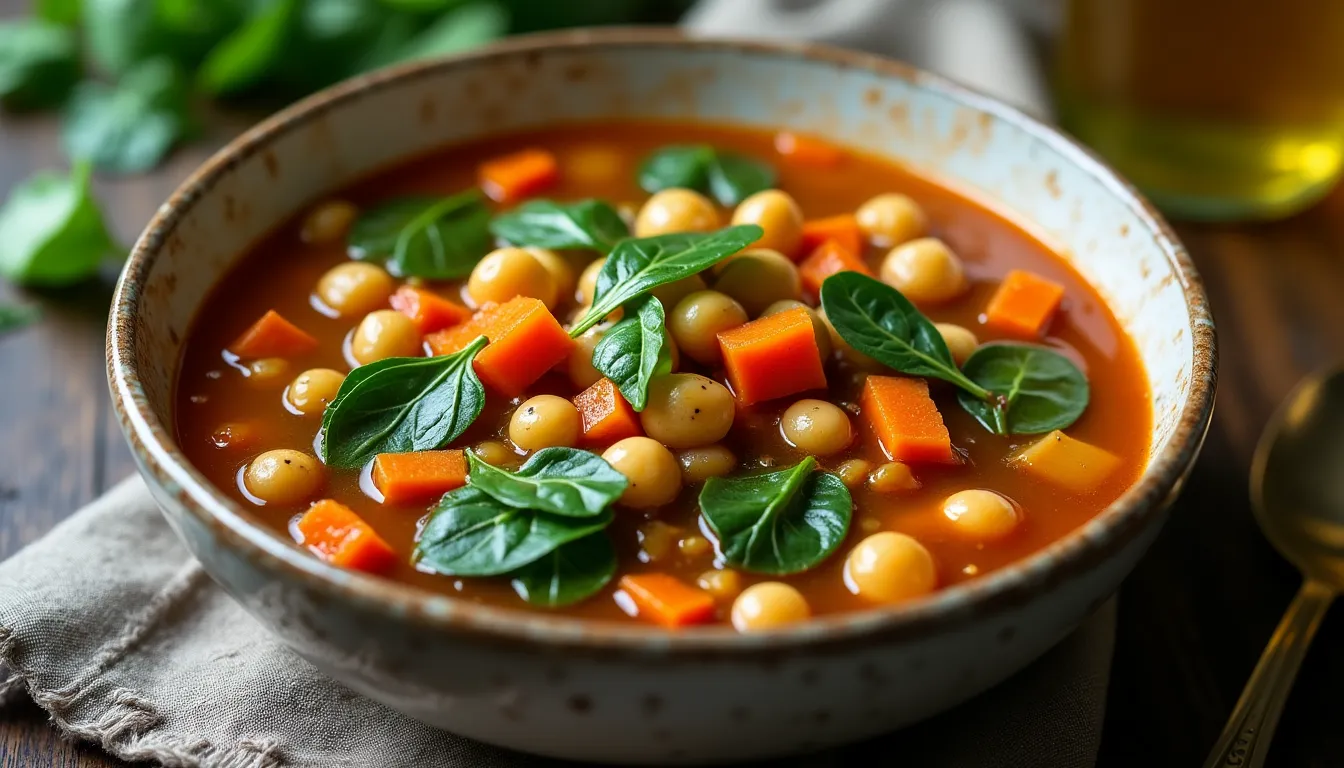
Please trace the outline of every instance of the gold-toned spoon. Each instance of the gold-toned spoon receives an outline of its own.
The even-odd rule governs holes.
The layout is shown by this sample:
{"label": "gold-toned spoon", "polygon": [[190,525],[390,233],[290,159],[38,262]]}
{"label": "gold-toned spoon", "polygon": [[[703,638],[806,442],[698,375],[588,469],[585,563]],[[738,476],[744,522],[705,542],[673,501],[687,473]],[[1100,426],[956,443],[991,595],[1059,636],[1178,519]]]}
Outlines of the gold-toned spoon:
{"label": "gold-toned spoon", "polygon": [[1305,580],[1263,653],[1204,768],[1256,768],[1264,763],[1274,729],[1311,640],[1336,594],[1344,588],[1344,370],[1332,369],[1309,376],[1295,389],[1269,423],[1257,447],[1251,474],[1251,494],[1256,520],[1271,543],[1302,572]]}

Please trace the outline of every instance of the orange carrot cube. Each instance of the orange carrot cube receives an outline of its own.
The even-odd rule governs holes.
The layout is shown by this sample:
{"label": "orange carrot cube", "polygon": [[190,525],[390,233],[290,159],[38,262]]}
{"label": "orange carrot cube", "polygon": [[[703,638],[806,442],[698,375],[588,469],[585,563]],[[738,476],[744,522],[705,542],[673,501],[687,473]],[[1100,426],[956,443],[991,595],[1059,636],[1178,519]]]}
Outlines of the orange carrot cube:
{"label": "orange carrot cube", "polygon": [[534,298],[519,296],[505,303],[484,307],[466,322],[429,335],[425,340],[435,355],[451,354],[461,350],[479,336],[485,335],[490,343],[476,355],[474,369],[485,385],[510,397],[517,397],[560,361],[565,360],[574,346],[574,342],[542,302]]}
{"label": "orange carrot cube", "polygon": [[906,462],[957,463],[950,436],[936,405],[930,396],[927,380],[916,378],[869,375],[865,380],[860,401],[861,415],[871,427],[883,450],[891,460]]}
{"label": "orange carrot cube", "polygon": [[659,573],[628,574],[620,579],[620,587],[639,611],[639,616],[670,628],[674,628],[703,623],[712,620],[715,614],[715,602],[708,593],[685,584],[670,575]]}
{"label": "orange carrot cube", "polygon": [[813,251],[799,266],[799,272],[804,290],[814,301],[818,297],[823,281],[832,275],[844,271],[853,271],[872,276],[872,272],[864,261],[837,240],[832,239],[826,241]]}
{"label": "orange carrot cube", "polygon": [[306,355],[316,351],[319,346],[318,340],[306,332],[300,329],[272,309],[267,312],[233,342],[229,345],[228,350],[241,358],[265,358],[276,357],[285,358]]}
{"label": "orange carrot cube", "polygon": [[581,416],[583,427],[583,444],[590,446],[606,446],[628,437],[643,435],[642,427],[637,414],[621,394],[615,384],[607,378],[602,378],[572,399]]}
{"label": "orange carrot cube", "polygon": [[422,335],[460,324],[471,318],[472,312],[463,306],[426,290],[408,285],[403,285],[390,298],[390,306],[411,318]]}
{"label": "orange carrot cube", "polygon": [[372,479],[387,504],[405,504],[430,502],[450,491],[465,485],[468,472],[467,460],[462,450],[433,450],[404,453],[390,453],[378,454],[375,458],[372,470]]}
{"label": "orange carrot cube", "polygon": [[393,549],[361,518],[349,508],[334,500],[326,499],[317,502],[299,519],[295,527],[298,534],[298,542],[319,558],[341,567],[373,573],[384,573],[395,565],[397,556]]}
{"label": "orange carrot cube", "polygon": [[479,183],[488,196],[497,202],[508,203],[515,202],[535,194],[555,183],[559,177],[559,165],[553,153],[537,148],[529,148],[484,162],[479,169]]}
{"label": "orange carrot cube", "polygon": [[805,307],[796,308],[758,319],[736,328],[721,332],[717,336],[730,383],[738,400],[747,405],[826,386],[826,379],[811,317]]}
{"label": "orange carrot cube", "polygon": [[862,256],[864,248],[863,235],[853,214],[843,214],[830,217],[805,221],[803,225],[800,253],[806,255],[813,253],[828,240],[835,241],[856,259]]}
{"label": "orange carrot cube", "polygon": [[1059,307],[1064,294],[1064,288],[1059,284],[1024,270],[1013,270],[1005,278],[992,298],[985,312],[986,323],[989,327],[1002,333],[1032,338],[1040,336],[1046,329]]}

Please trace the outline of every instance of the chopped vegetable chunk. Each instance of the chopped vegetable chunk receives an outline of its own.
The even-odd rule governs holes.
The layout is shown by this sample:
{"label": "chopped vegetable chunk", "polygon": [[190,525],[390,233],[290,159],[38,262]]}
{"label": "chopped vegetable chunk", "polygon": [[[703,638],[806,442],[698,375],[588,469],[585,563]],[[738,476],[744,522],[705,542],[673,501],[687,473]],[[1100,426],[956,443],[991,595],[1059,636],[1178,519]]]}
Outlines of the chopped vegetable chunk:
{"label": "chopped vegetable chunk", "polygon": [[956,463],[949,433],[938,410],[929,393],[928,382],[919,378],[869,375],[865,380],[860,405],[863,418],[868,422],[887,456],[894,461]]}
{"label": "chopped vegetable chunk", "polygon": [[800,165],[814,168],[825,169],[833,168],[843,160],[844,154],[842,150],[827,142],[804,135],[790,132],[781,132],[776,134],[774,143],[778,153],[795,161]]}
{"label": "chopped vegetable chunk", "polygon": [[465,484],[468,471],[466,459],[462,450],[435,450],[404,453],[387,453],[376,455],[372,470],[373,482],[388,504],[406,504],[433,501],[444,494]]}
{"label": "chopped vegetable chunk", "polygon": [[761,318],[717,335],[730,382],[738,400],[745,404],[751,404],[826,386],[826,379],[811,317],[805,307],[798,307]]}
{"label": "chopped vegetable chunk", "polygon": [[1046,329],[1057,310],[1064,295],[1064,289],[1061,285],[1024,270],[1013,270],[1007,275],[991,300],[985,312],[986,324],[993,329],[1003,333],[1033,338],[1041,335]]}
{"label": "chopped vegetable chunk", "polygon": [[844,214],[820,219],[806,220],[803,225],[800,252],[804,256],[812,254],[827,241],[835,241],[857,260],[862,255],[864,246],[863,235],[856,218],[853,214]]}
{"label": "chopped vegetable chunk", "polygon": [[390,306],[411,318],[420,333],[427,334],[460,324],[470,319],[473,313],[465,307],[426,290],[404,284],[390,298]]}
{"label": "chopped vegetable chunk", "polygon": [[242,358],[282,358],[302,356],[315,352],[319,345],[318,340],[294,325],[274,310],[269,310],[230,345],[228,350]]}
{"label": "chopped vegetable chunk", "polygon": [[1010,461],[1011,466],[1019,467],[1034,477],[1053,483],[1079,494],[1091,492],[1118,468],[1121,462],[1119,457],[1103,449],[1073,438],[1057,429],[1021,450]]}
{"label": "chopped vegetable chunk", "polygon": [[639,616],[667,627],[674,628],[704,623],[713,619],[715,612],[715,602],[712,596],[702,590],[689,586],[669,575],[661,573],[628,574],[620,580],[620,586],[638,609]]}
{"label": "chopped vegetable chunk", "polygon": [[474,368],[485,385],[511,397],[520,395],[551,368],[567,358],[575,344],[541,300],[520,296],[502,304],[485,307],[465,323],[430,335],[425,339],[434,355],[445,355],[460,351],[480,335],[485,335],[490,343],[475,357]]}
{"label": "chopped vegetable chunk", "polygon": [[643,434],[639,418],[611,380],[603,378],[576,395],[573,400],[581,415],[583,427],[583,443],[588,446],[602,447],[626,438]]}
{"label": "chopped vegetable chunk", "polygon": [[395,564],[397,557],[391,547],[361,518],[346,506],[332,499],[325,499],[315,503],[296,523],[295,528],[300,537],[298,543],[306,547],[318,557],[334,565],[376,574],[385,572]]}
{"label": "chopped vegetable chunk", "polygon": [[551,152],[536,148],[531,148],[483,162],[479,170],[479,178],[482,189],[494,200],[505,203],[515,202],[535,194],[555,183],[559,177],[559,166],[555,157]]}
{"label": "chopped vegetable chunk", "polygon": [[844,271],[855,271],[872,277],[872,272],[863,260],[837,240],[831,239],[821,244],[798,266],[804,292],[814,300],[818,296],[823,282],[832,275]]}

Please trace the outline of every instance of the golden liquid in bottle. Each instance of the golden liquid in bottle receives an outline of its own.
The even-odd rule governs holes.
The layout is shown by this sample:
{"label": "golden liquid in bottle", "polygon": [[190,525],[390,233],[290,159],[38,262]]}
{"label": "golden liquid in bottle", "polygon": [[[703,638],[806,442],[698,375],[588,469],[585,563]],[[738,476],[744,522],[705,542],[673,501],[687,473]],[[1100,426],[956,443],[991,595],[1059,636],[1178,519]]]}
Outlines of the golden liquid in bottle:
{"label": "golden liquid in bottle", "polygon": [[1066,129],[1099,152],[1165,210],[1179,217],[1208,219],[1281,217],[1300,209],[1329,191],[1344,165],[1344,0],[1072,0],[1057,59],[1056,86],[1060,122]]}

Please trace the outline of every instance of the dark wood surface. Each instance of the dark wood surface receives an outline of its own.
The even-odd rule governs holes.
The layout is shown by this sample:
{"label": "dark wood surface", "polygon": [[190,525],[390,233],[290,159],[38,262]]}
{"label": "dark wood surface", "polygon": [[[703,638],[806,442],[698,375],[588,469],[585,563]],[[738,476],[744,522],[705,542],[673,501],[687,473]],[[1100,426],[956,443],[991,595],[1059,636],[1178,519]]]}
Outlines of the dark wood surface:
{"label": "dark wood surface", "polygon": [[[1203,275],[1216,313],[1221,351],[1220,389],[1214,422],[1201,459],[1163,534],[1121,591],[1118,635],[1100,766],[1200,765],[1300,579],[1291,567],[1271,550],[1252,521],[1245,487],[1250,457],[1262,425],[1300,376],[1319,366],[1344,359],[1344,192],[1337,193],[1309,213],[1275,224],[1177,226]],[[25,295],[45,308],[41,324],[0,340],[0,560],[41,536],[64,517],[134,470],[110,408],[103,368],[103,333],[113,274],[80,290]],[[1271,766],[1344,766],[1344,703],[1335,693],[1344,687],[1344,610],[1328,617],[1307,659],[1275,739]],[[62,742],[35,706],[0,711],[0,768],[119,766],[94,748]],[[99,183],[98,190],[122,242],[129,243],[173,186],[203,158],[205,149],[195,147],[179,152],[167,166],[147,176]],[[34,169],[63,164],[51,120],[0,118],[0,199]],[[15,292],[0,284],[0,301],[15,298]],[[14,0],[0,0],[1,12]]]}

